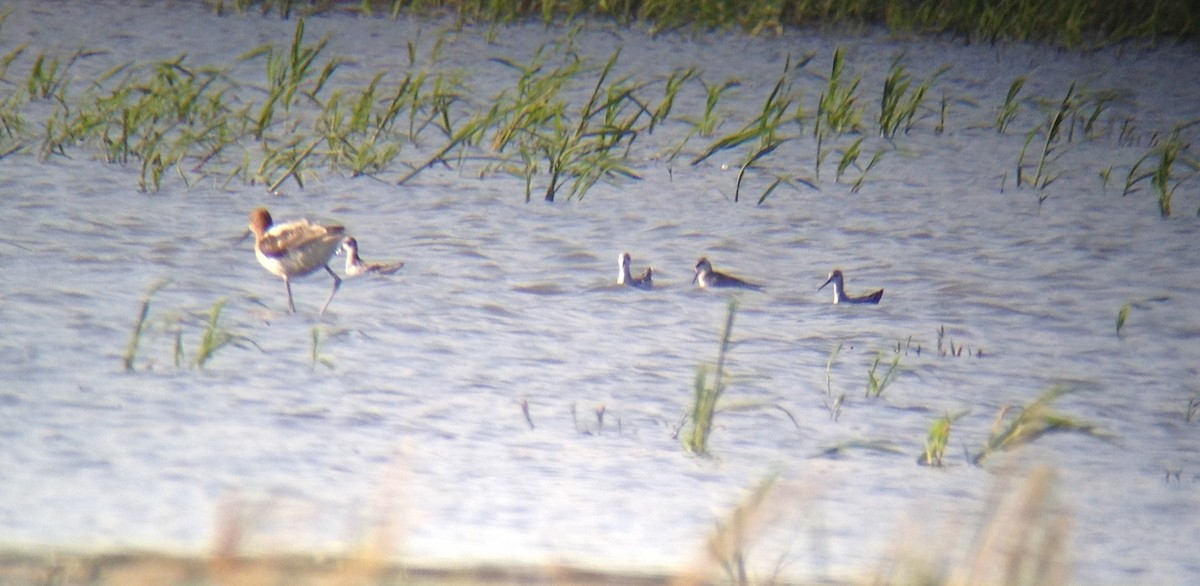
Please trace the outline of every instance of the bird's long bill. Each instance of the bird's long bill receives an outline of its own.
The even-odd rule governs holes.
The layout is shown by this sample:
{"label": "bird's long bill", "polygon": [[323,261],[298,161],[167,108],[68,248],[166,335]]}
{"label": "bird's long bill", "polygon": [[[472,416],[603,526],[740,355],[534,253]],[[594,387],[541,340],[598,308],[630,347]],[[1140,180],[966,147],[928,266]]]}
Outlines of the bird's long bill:
{"label": "bird's long bill", "polygon": [[693,284],[696,284],[698,281],[698,279],[700,272],[698,271],[697,270],[694,276],[692,285]]}
{"label": "bird's long bill", "polygon": [[248,228],[247,228],[241,236],[234,242],[233,246],[236,247],[242,244],[247,238],[251,236],[253,232]]}
{"label": "bird's long bill", "polygon": [[834,280],[835,279],[831,276],[829,279],[818,288],[818,291],[822,290],[824,287]]}

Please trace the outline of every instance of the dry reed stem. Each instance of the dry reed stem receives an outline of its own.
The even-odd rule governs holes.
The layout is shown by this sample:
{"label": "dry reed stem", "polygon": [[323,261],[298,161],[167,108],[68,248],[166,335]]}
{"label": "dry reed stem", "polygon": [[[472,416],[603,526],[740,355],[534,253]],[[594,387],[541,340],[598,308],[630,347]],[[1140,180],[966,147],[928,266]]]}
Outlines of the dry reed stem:
{"label": "dry reed stem", "polygon": [[1057,475],[1050,467],[1040,466],[1032,471],[1018,486],[994,498],[988,507],[989,514],[976,537],[971,555],[946,583],[955,585],[979,585],[1066,584],[1070,580],[1069,539],[1070,520],[1057,501],[1055,490]]}

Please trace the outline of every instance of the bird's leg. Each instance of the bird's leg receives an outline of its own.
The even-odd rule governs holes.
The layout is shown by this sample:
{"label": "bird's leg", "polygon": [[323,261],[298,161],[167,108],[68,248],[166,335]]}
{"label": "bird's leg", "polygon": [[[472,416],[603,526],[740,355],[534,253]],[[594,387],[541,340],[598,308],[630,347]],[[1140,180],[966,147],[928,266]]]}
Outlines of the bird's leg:
{"label": "bird's leg", "polygon": [[326,264],[324,267],[334,280],[334,284],[328,297],[321,309],[318,315],[323,315],[339,288],[341,284],[341,278]]}
{"label": "bird's leg", "polygon": [[296,310],[294,305],[291,288],[290,287],[290,280],[286,277],[284,277],[285,289],[287,293],[290,311],[290,312],[294,314]]}

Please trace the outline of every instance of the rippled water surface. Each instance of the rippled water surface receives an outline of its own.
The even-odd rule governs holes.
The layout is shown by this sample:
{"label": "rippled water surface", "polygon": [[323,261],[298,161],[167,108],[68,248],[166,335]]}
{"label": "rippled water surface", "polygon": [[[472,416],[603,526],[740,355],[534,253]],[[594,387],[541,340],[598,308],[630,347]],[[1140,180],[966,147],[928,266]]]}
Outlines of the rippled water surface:
{"label": "rippled water surface", "polygon": [[[888,65],[900,53],[918,77],[949,64],[932,93],[930,112],[879,161],[858,193],[832,180],[837,154],[831,155],[816,188],[779,188],[762,206],[732,201],[736,156],[690,165],[656,151],[688,130],[681,122],[638,144],[633,155],[644,180],[599,185],[581,201],[525,204],[522,181],[437,167],[404,186],[323,171],[274,198],[257,186],[166,180],[160,193],[138,193],[135,168],[104,164],[83,147],[41,163],[28,154],[0,159],[3,278],[0,282],[0,538],[8,545],[207,550],[228,510],[243,512],[248,548],[347,550],[387,526],[400,559],[455,563],[556,561],[631,569],[677,568],[703,556],[705,536],[755,485],[778,473],[780,502],[748,557],[757,576],[768,576],[782,559],[788,575],[854,577],[869,573],[913,534],[935,551],[969,543],[999,485],[1041,463],[1057,471],[1058,500],[1069,515],[1074,576],[1080,583],[1184,583],[1200,576],[1194,545],[1200,541],[1200,423],[1181,414],[1200,389],[1200,255],[1195,178],[1175,191],[1176,217],[1161,220],[1149,189],[1122,198],[1123,174],[1152,146],[1153,134],[1200,116],[1200,72],[1195,48],[1124,48],[1078,53],[1026,46],[983,47],[939,40],[897,40],[871,33],[750,39],[720,34],[652,39],[598,22],[580,32],[574,49],[600,62],[620,45],[624,73],[652,78],[694,64],[710,84],[734,77],[742,83],[723,106],[731,121],[758,108],[789,56],[815,55],[794,80],[813,109],[835,46],[844,46],[867,100],[875,100]],[[69,46],[103,51],[78,65],[84,77],[129,60],[166,60],[184,52],[193,63],[222,64],[261,43],[287,44],[295,23],[249,16],[217,19],[200,7],[18,3],[0,34],[0,52],[30,44],[11,71],[25,71],[36,52]],[[405,260],[398,275],[347,280],[324,317],[315,315],[331,281],[318,273],[293,283],[298,313],[289,316],[282,284],[256,264],[249,242],[237,243],[251,208],[267,204],[279,220],[304,216],[347,225],[368,260]],[[1054,163],[1061,177],[1044,191],[1012,188],[1017,153],[1040,115],[1032,97],[1057,100],[1072,82],[1119,95],[1104,120],[1136,120],[1137,138],[1077,141]],[[309,19],[310,35],[331,35],[330,52],[350,58],[336,82],[362,85],[378,70],[403,71],[408,41],[427,48],[447,23],[337,17]],[[1082,435],[1053,435],[977,467],[962,454],[979,451],[1001,406],[1026,404],[1057,384],[1078,390],[1057,402],[1058,411],[1113,433],[1112,444]],[[768,407],[718,413],[709,459],[688,455],[674,434],[688,408],[695,369],[714,360],[728,299],[738,299],[727,401]],[[488,57],[522,58],[567,31],[515,25],[449,35],[442,63],[493,94],[509,79]],[[692,264],[705,254],[720,268],[765,284],[765,291],[728,294],[691,288]],[[940,414],[962,410],[943,470],[915,465],[928,429]],[[225,298],[219,324],[246,341],[218,351],[202,371],[191,366],[211,306]],[[834,306],[819,285],[834,266],[846,270],[850,291],[886,288],[880,306]],[[142,297],[164,278],[170,283],[153,297],[135,372],[122,372],[121,361]],[[1002,136],[991,126],[1009,83],[1029,75],[1025,114]],[[868,369],[879,352],[890,362],[900,344],[901,374],[879,399],[864,398]],[[635,271],[655,267],[655,291],[612,286],[619,252],[632,252]],[[853,450],[836,459],[821,451],[847,441],[889,441],[900,453]],[[796,140],[778,159],[811,170],[815,145]],[[938,356],[940,327],[950,342],[983,356]],[[704,100],[698,86],[681,95],[679,110],[698,113]],[[836,422],[826,408],[828,389],[847,397]],[[944,134],[933,130],[943,94],[950,108]],[[1134,303],[1121,337],[1114,332],[1118,309]],[[313,362],[313,328],[326,363]],[[185,365],[174,365],[177,332]]]}

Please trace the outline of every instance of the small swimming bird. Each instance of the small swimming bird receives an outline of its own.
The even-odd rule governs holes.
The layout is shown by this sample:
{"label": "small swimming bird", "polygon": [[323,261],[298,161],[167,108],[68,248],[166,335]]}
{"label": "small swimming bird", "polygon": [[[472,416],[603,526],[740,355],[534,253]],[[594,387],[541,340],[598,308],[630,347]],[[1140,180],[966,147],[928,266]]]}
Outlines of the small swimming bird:
{"label": "small swimming bird", "polygon": [[329,260],[338,248],[344,234],[344,226],[324,226],[312,223],[305,219],[276,225],[266,208],[261,207],[254,210],[250,215],[249,227],[255,237],[255,253],[260,264],[269,271],[283,279],[287,293],[290,311],[296,313],[290,286],[291,278],[305,276],[323,267],[334,280],[333,287],[319,314],[324,313],[340,286],[341,280],[328,265]]}
{"label": "small swimming bird", "polygon": [[840,270],[836,269],[829,274],[827,281],[817,291],[822,289],[831,282],[834,284],[834,304],[842,303],[859,304],[876,304],[880,302],[883,294],[883,289],[881,289],[869,294],[857,297],[848,295],[844,289],[844,277]]}
{"label": "small swimming bird", "polygon": [[403,267],[404,263],[400,262],[384,264],[378,263],[364,263],[359,255],[357,242],[355,238],[348,236],[342,242],[342,248],[345,252],[346,256],[346,264],[345,271],[347,275],[353,277],[368,273],[391,274]]}
{"label": "small swimming bird", "polygon": [[761,286],[756,284],[750,283],[743,280],[714,270],[711,263],[706,257],[700,258],[695,266],[695,275],[693,283],[697,284],[702,288],[711,287],[742,288],[754,290],[760,290]]}
{"label": "small swimming bird", "polygon": [[640,289],[650,289],[653,287],[652,278],[652,268],[648,267],[642,275],[634,278],[630,273],[631,255],[626,252],[619,255],[619,270],[617,279],[617,283]]}

